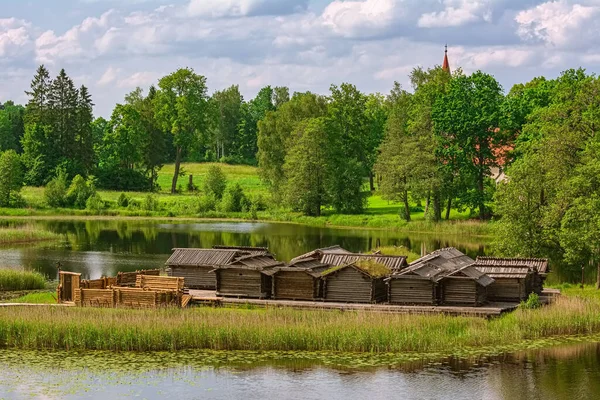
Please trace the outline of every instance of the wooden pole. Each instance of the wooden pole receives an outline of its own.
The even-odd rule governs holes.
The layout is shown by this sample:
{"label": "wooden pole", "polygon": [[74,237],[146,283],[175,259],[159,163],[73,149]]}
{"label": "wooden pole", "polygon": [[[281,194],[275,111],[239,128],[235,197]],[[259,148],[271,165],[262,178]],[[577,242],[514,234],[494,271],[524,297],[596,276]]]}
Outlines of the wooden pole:
{"label": "wooden pole", "polygon": [[600,262],[598,262],[597,267],[597,278],[596,289],[599,290],[600,290]]}
{"label": "wooden pole", "polygon": [[583,264],[581,268],[582,273],[581,274],[581,289],[584,289],[585,277],[585,264]]}

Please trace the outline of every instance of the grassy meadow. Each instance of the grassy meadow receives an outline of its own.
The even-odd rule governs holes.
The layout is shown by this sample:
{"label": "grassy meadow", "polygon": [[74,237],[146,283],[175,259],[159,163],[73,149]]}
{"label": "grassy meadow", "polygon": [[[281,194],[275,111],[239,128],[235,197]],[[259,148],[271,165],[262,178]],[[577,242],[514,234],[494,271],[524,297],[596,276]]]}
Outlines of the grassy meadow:
{"label": "grassy meadow", "polygon": [[[17,217],[38,216],[81,216],[100,215],[116,217],[141,217],[227,219],[272,221],[296,223],[315,226],[360,227],[374,229],[386,229],[410,232],[431,233],[455,235],[487,236],[490,232],[490,224],[469,219],[469,213],[452,210],[450,221],[435,223],[426,220],[422,210],[423,205],[412,204],[414,210],[411,223],[407,223],[399,217],[400,204],[384,200],[376,193],[368,198],[368,206],[364,213],[357,215],[348,215],[336,214],[331,210],[324,210],[322,217],[307,217],[288,209],[272,208],[254,213],[244,212],[237,213],[214,211],[200,213],[198,209],[199,197],[202,193],[203,183],[209,168],[213,163],[183,163],[182,167],[186,174],[192,174],[194,185],[199,188],[199,192],[191,193],[186,191],[189,175],[179,177],[179,185],[183,189],[180,193],[173,195],[169,193],[170,185],[174,168],[173,164],[167,165],[160,171],[158,181],[162,191],[153,195],[160,204],[159,210],[151,211],[118,207],[117,202],[121,191],[99,191],[100,196],[108,203],[109,207],[99,213],[90,210],[58,209],[49,208],[44,201],[44,188],[30,187],[23,188],[22,195],[29,207],[16,209],[0,208],[0,215]],[[252,198],[260,197],[267,202],[270,196],[268,188],[261,180],[256,167],[219,164],[226,176],[229,184],[240,184],[246,194]],[[127,192],[128,197],[141,205],[150,194],[143,192]]]}
{"label": "grassy meadow", "polygon": [[471,317],[453,317],[441,315],[407,315],[363,312],[307,311],[284,308],[251,309],[235,308],[209,308],[142,310],[80,308],[0,308],[0,344],[7,348],[30,349],[107,350],[128,351],[168,351],[190,349],[275,351],[317,351],[391,353],[413,352],[420,353],[449,353],[501,346],[526,347],[534,341],[574,335],[596,335],[600,333],[600,292],[588,287],[584,290],[573,288],[564,288],[565,295],[557,299],[554,304],[534,310],[522,309],[495,319],[488,320]]}

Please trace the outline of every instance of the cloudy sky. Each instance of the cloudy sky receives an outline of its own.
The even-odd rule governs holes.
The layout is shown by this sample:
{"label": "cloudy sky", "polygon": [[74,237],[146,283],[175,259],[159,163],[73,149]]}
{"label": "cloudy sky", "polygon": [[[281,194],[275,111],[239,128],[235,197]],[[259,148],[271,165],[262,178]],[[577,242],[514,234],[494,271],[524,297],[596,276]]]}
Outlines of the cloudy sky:
{"label": "cloudy sky", "polygon": [[188,66],[208,77],[210,92],[238,83],[246,99],[253,97],[260,88],[268,84],[289,86],[292,91],[314,91],[326,94],[331,83],[352,82],[365,92],[388,92],[395,79],[408,87],[407,76],[413,67],[441,64],[444,44],[448,42],[451,67],[461,66],[467,73],[480,69],[496,76],[505,89],[539,75],[554,77],[567,68],[583,66],[590,72],[600,72],[600,0],[246,0],[0,0],[0,103],[9,99],[24,103],[26,98],[23,92],[28,86],[37,65],[44,63],[54,76],[62,67],[80,84],[86,84],[93,94],[97,115],[109,116],[113,105],[136,86],[147,87],[160,77],[180,67]]}

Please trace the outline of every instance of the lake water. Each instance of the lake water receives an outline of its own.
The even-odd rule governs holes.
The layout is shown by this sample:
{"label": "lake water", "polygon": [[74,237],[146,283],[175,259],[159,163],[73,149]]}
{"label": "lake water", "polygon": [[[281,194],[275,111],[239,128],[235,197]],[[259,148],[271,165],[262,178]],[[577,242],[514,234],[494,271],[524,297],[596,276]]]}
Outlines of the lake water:
{"label": "lake water", "polygon": [[549,400],[600,399],[600,343],[585,343],[474,359],[460,359],[450,358],[435,362],[385,363],[375,367],[356,367],[351,355],[346,356],[346,362],[338,360],[337,365],[327,366],[302,354],[268,361],[256,362],[253,356],[242,352],[218,353],[189,352],[152,354],[93,352],[80,353],[0,350],[0,398],[15,399],[110,399],[125,398],[158,399],[166,398],[183,399],[354,399],[466,399]]}
{"label": "lake water", "polygon": [[[380,245],[402,245],[419,254],[423,251],[429,252],[444,247],[453,246],[473,257],[485,253],[486,239],[480,238],[450,236],[443,238],[430,235],[398,233],[381,230],[320,228],[289,224],[238,222],[196,223],[166,223],[144,220],[69,220],[42,220],[25,222],[61,234],[64,239],[59,243],[14,246],[9,248],[0,248],[0,267],[36,269],[51,277],[56,276],[56,264],[60,261],[64,270],[84,273],[84,277],[94,279],[103,276],[114,276],[119,271],[134,271],[140,269],[162,267],[174,247],[211,247],[215,245],[259,246],[268,247],[280,260],[287,261],[296,256],[315,249],[338,244],[351,251],[366,252]],[[17,221],[3,221],[0,225],[11,226],[25,223]]]}

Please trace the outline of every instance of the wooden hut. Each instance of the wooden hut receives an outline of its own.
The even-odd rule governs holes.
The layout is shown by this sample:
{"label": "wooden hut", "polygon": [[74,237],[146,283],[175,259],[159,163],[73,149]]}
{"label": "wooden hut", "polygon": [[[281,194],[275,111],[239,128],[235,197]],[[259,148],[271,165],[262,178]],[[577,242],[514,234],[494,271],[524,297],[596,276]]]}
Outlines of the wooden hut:
{"label": "wooden hut", "polygon": [[407,260],[407,256],[388,256],[377,254],[340,253],[336,252],[329,252],[322,255],[319,260],[324,264],[327,264],[333,266],[339,266],[351,264],[359,261],[374,262],[386,266],[392,273],[400,271],[408,266]]}
{"label": "wooden hut", "polygon": [[459,269],[473,264],[474,260],[454,248],[445,248],[433,252],[411,263],[408,267],[397,272],[392,275],[387,279],[389,294],[389,302],[393,304],[428,305],[435,305],[441,302],[441,294],[439,284],[441,278]]}
{"label": "wooden hut", "polygon": [[220,266],[229,264],[238,258],[250,255],[250,253],[235,249],[205,249],[175,248],[171,256],[166,263],[168,276],[185,278],[185,283],[187,288],[209,290],[215,290],[216,286],[215,275],[209,272]]}
{"label": "wooden hut", "polygon": [[487,265],[481,266],[476,263],[474,266],[477,270],[487,275],[495,281],[488,288],[488,300],[493,301],[519,302],[526,299],[533,291],[534,277],[535,273],[532,269],[525,265],[508,267],[504,266],[499,266]]}
{"label": "wooden hut", "polygon": [[272,277],[272,297],[275,299],[300,300],[313,301],[322,298],[323,288],[323,281],[321,277],[322,272],[332,267],[322,263],[316,259],[310,258],[300,259],[286,266],[277,267],[266,273]]}
{"label": "wooden hut", "polygon": [[59,271],[59,283],[57,287],[57,299],[59,303],[67,303],[76,301],[76,295],[80,288],[81,278],[81,273],[76,273],[64,271]]}
{"label": "wooden hut", "polygon": [[214,269],[217,295],[228,297],[270,298],[272,289],[272,279],[270,270],[276,267],[280,267],[285,264],[276,260],[269,254],[262,255],[248,255],[240,257],[225,265],[219,265]]}
{"label": "wooden hut", "polygon": [[322,273],[322,279],[324,279],[323,294],[323,298],[327,301],[353,303],[372,303],[385,302],[387,299],[387,288],[384,279],[392,272],[387,266],[368,259],[362,259],[345,265],[330,268]]}
{"label": "wooden hut", "polygon": [[502,268],[520,268],[524,266],[528,267],[532,273],[531,277],[525,279],[531,279],[530,283],[531,287],[525,289],[528,291],[527,296],[532,292],[540,295],[542,292],[545,280],[549,270],[548,259],[536,258],[508,258],[486,257],[477,257],[476,261],[476,265],[478,268],[493,267],[498,271],[502,271]]}
{"label": "wooden hut", "polygon": [[477,307],[487,302],[487,289],[494,281],[493,279],[478,270],[472,266],[465,266],[453,272],[446,274],[439,279],[441,300],[442,305]]}

